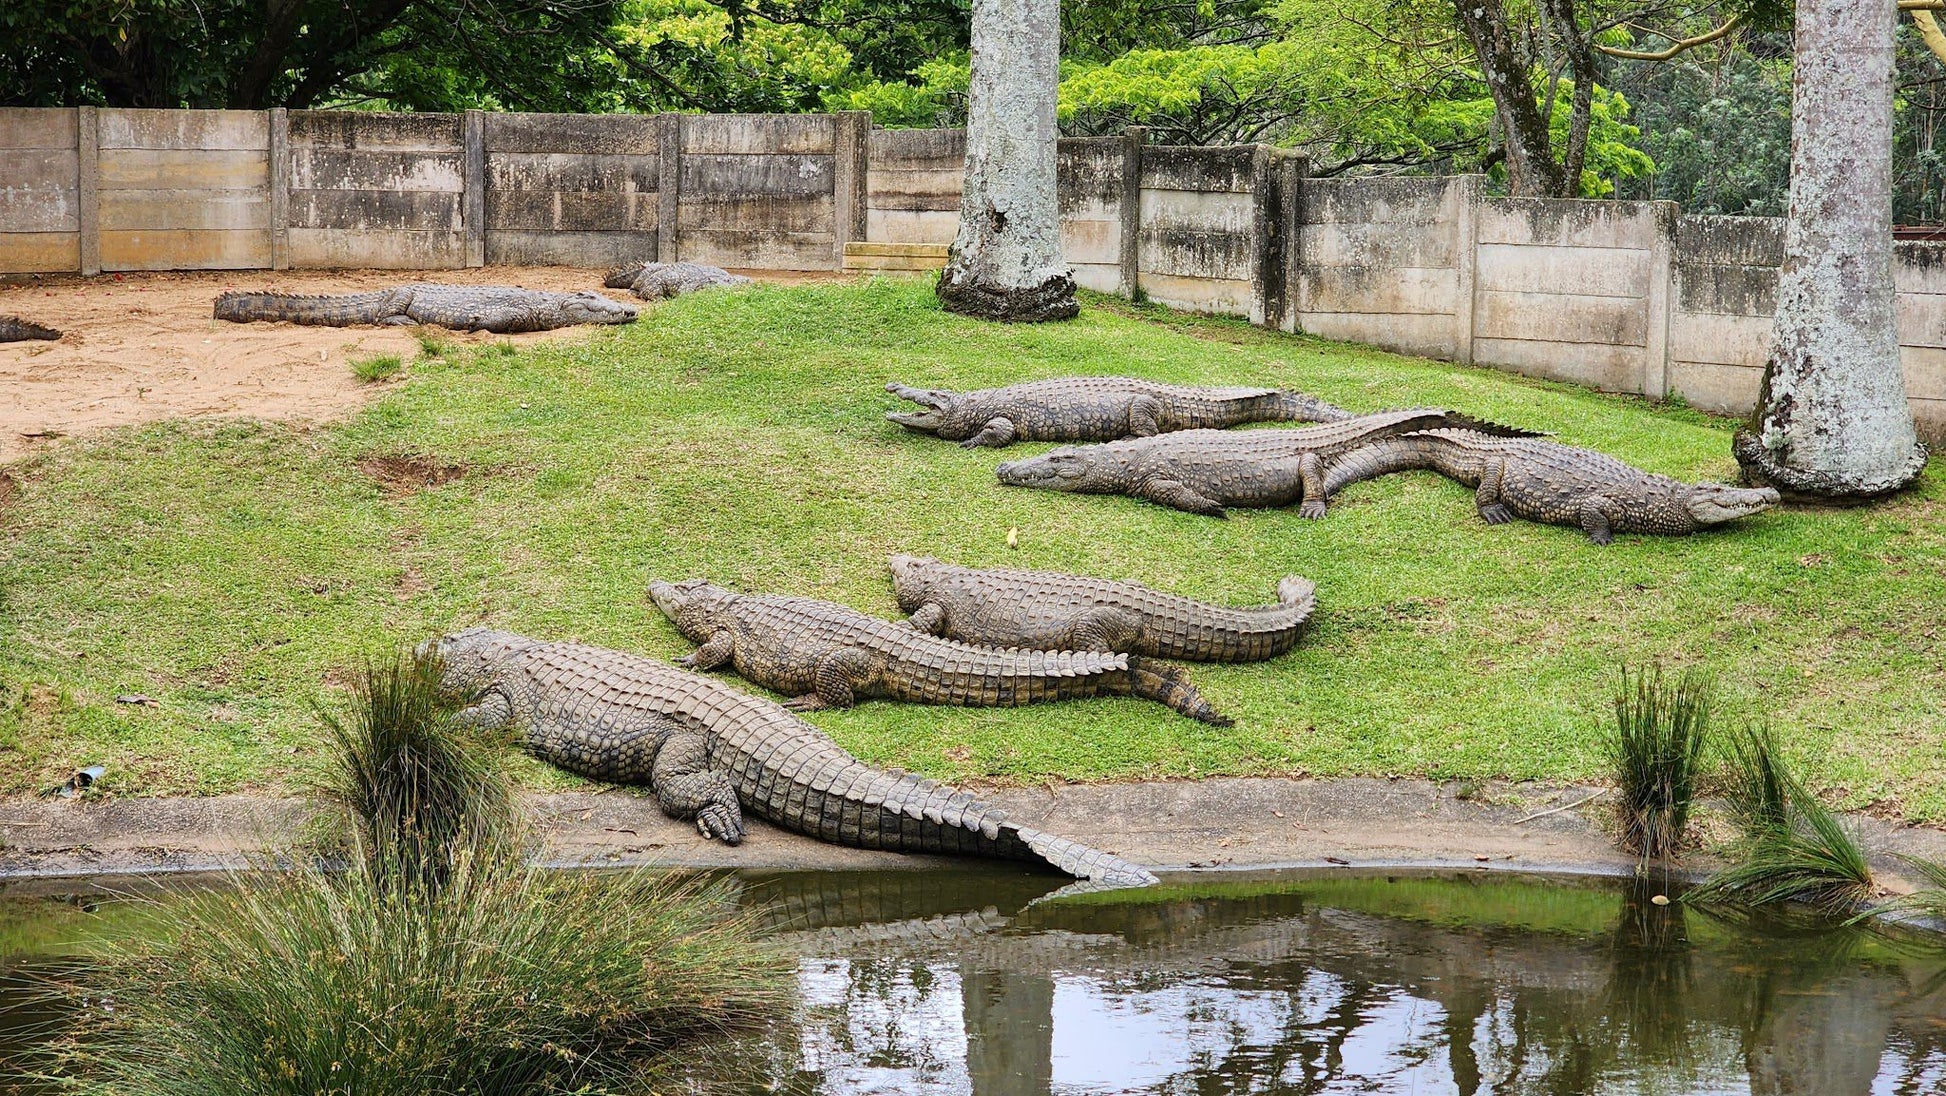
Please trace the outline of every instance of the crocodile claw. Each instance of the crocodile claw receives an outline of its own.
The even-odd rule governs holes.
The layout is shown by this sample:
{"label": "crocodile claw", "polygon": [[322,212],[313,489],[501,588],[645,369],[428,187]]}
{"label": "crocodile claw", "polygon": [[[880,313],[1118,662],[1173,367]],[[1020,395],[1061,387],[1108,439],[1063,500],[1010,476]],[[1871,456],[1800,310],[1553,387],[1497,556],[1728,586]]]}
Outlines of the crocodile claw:
{"label": "crocodile claw", "polygon": [[696,820],[699,831],[704,837],[721,841],[733,846],[738,845],[743,837],[743,830],[740,819],[727,808],[719,804],[711,804],[698,813]]}
{"label": "crocodile claw", "polygon": [[1508,508],[1502,504],[1495,503],[1479,507],[1479,514],[1488,525],[1497,525],[1510,523],[1515,517]]}
{"label": "crocodile claw", "polygon": [[1306,499],[1300,504],[1299,511],[1300,518],[1312,520],[1322,519],[1326,516],[1327,504],[1321,499]]}

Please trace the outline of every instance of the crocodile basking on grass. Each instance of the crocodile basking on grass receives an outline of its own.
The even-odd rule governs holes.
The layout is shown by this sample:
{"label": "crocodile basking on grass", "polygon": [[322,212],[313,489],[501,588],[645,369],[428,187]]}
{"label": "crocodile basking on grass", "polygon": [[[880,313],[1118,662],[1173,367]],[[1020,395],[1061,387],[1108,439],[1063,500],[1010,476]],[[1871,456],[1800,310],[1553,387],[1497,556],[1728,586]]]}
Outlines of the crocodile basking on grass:
{"label": "crocodile basking on grass", "polygon": [[1264,388],[1184,386],[1123,377],[1067,377],[959,393],[920,389],[888,382],[886,391],[926,408],[917,412],[887,412],[888,421],[970,447],[1004,447],[1016,441],[1105,441],[1195,429],[1220,429],[1248,423],[1279,421],[1330,422],[1350,418],[1351,414],[1307,394]]}
{"label": "crocodile basking on grass", "polygon": [[516,726],[532,754],[561,768],[596,780],[648,784],[665,813],[695,821],[701,834],[736,845],[744,835],[743,810],[786,829],[846,846],[914,852],[972,855],[1042,862],[1075,876],[1108,885],[1143,886],[1156,880],[1146,869],[1078,843],[1007,822],[1003,812],[951,787],[862,764],[819,730],[770,701],[739,692],[718,681],[643,657],[581,644],[545,642],[502,631],[472,628],[434,642],[448,687],[476,698],[463,717],[477,726]]}
{"label": "crocodile basking on grass", "polygon": [[1279,604],[1239,608],[1204,603],[1132,583],[1058,573],[1007,569],[976,570],[921,557],[894,555],[889,562],[898,603],[917,630],[977,645],[1055,650],[1102,650],[1152,657],[1229,662],[1265,660],[1290,650],[1315,606],[1314,583],[1300,576],[1288,576],[1278,584]]}
{"label": "crocodile basking on grass", "polygon": [[1222,518],[1226,507],[1280,507],[1299,503],[1302,518],[1322,518],[1328,506],[1325,469],[1329,462],[1373,441],[1413,431],[1439,427],[1470,427],[1518,436],[1528,432],[1481,422],[1447,409],[1425,408],[1381,412],[1309,427],[1237,431],[1194,430],[1078,447],[1064,447],[1034,458],[999,465],[995,472],[1002,484],[1068,492],[1130,495],[1189,512]]}
{"label": "crocodile basking on grass", "polygon": [[732,274],[719,267],[689,262],[638,262],[609,272],[604,278],[603,287],[617,289],[630,289],[636,296],[650,300],[670,298],[712,287],[733,287],[751,284],[752,278]]}
{"label": "crocodile basking on grass", "polygon": [[1711,483],[1691,484],[1642,471],[1602,453],[1533,438],[1492,437],[1467,429],[1435,429],[1377,440],[1335,462],[1326,477],[1326,491],[1399,470],[1431,469],[1475,489],[1477,510],[1488,524],[1503,524],[1517,517],[1550,524],[1578,526],[1598,545],[1610,544],[1616,532],[1681,535],[1767,510],[1779,503],[1779,493],[1770,487],[1742,488]]}
{"label": "crocodile basking on grass", "polygon": [[236,322],[281,321],[310,325],[340,327],[366,324],[393,326],[428,324],[452,329],[512,333],[540,331],[582,324],[621,324],[635,321],[638,307],[590,291],[555,293],[505,286],[416,284],[347,295],[308,295],[261,292],[226,292],[215,301],[214,318]]}
{"label": "crocodile basking on grass", "polygon": [[1192,718],[1221,727],[1232,723],[1207,703],[1178,667],[1117,653],[1031,650],[978,647],[920,633],[907,625],[878,618],[835,603],[791,596],[738,594],[695,578],[678,583],[654,582],[649,589],[653,601],[686,637],[702,646],[680,663],[704,671],[729,663],[747,680],[794,698],[786,704],[797,711],[850,706],[860,698],[881,697],[907,702],[984,707],[1010,707],[1043,701],[1125,695],[1156,701]]}

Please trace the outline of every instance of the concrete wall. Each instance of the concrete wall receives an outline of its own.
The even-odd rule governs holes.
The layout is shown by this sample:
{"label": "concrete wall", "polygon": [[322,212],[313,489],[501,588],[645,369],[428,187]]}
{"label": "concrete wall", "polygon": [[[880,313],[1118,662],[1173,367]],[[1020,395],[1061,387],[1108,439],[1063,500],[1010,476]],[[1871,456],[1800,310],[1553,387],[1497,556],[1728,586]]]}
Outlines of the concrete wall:
{"label": "concrete wall", "polygon": [[1471,312],[1459,303],[1471,298],[1471,252],[1460,240],[1470,233],[1467,221],[1478,195],[1477,177],[1433,179],[1338,179],[1302,181],[1296,214],[1295,327],[1324,337],[1357,340],[1383,330],[1392,349],[1447,359],[1464,359],[1470,340],[1466,327]]}
{"label": "concrete wall", "polygon": [[[81,112],[70,109],[0,109],[0,269],[25,272],[81,270],[80,177],[77,132]],[[87,112],[91,123],[95,112]]]}
{"label": "concrete wall", "polygon": [[485,258],[488,263],[614,266],[657,259],[662,218],[661,149],[675,134],[675,116],[639,115],[555,115],[508,113],[483,116]]}
{"label": "concrete wall", "polygon": [[288,118],[289,169],[288,234],[291,267],[419,269],[479,265],[468,256],[466,115],[299,111]]}
{"label": "concrete wall", "polygon": [[1142,291],[1156,302],[1197,312],[1248,315],[1252,297],[1253,149],[1152,146],[1140,150],[1139,232],[1136,253],[1136,269]]}

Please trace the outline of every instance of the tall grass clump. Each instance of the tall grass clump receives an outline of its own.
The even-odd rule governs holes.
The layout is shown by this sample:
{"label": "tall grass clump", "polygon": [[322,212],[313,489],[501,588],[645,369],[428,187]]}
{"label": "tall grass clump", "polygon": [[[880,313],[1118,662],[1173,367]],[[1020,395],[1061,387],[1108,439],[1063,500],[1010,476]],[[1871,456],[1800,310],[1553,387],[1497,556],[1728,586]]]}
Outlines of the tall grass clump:
{"label": "tall grass clump", "polygon": [[1736,861],[1685,894],[1689,902],[1738,906],[1769,906],[1798,902],[1825,916],[1846,915],[1858,909],[1873,895],[1874,883],[1865,855],[1834,812],[1821,803],[1785,764],[1767,728],[1744,728],[1730,738],[1726,750],[1726,791],[1732,814],[1744,834]]}
{"label": "tall grass clump", "polygon": [[356,377],[363,383],[374,384],[388,379],[400,373],[405,366],[401,356],[394,354],[380,354],[350,360],[349,364]]}
{"label": "tall grass clump", "polygon": [[651,875],[548,872],[528,866],[523,855],[526,832],[493,754],[456,716],[465,699],[441,694],[438,665],[422,657],[371,664],[354,686],[348,711],[323,717],[328,761],[315,783],[319,800],[343,812],[356,856],[344,872],[287,852],[290,870],[237,872],[225,886],[157,905],[157,930],[143,942],[105,941],[99,963],[69,974],[55,987],[76,1016],[55,1069],[62,1090],[94,1094],[305,1096],[514,1096],[518,1094],[636,1092],[656,1086],[678,1050],[755,1023],[782,1004],[785,966],[727,885]]}
{"label": "tall grass clump", "polygon": [[1614,702],[1616,729],[1609,748],[1619,795],[1620,846],[1645,861],[1668,859],[1682,846],[1697,785],[1712,703],[1709,679],[1692,671],[1670,684],[1657,667],[1631,675],[1624,667]]}

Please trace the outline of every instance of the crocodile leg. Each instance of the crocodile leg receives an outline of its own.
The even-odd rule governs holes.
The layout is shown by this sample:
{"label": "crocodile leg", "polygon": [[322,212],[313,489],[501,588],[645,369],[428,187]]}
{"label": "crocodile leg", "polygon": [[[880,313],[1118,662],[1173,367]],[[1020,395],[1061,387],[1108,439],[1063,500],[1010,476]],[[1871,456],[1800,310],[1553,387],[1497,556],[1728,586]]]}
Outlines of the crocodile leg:
{"label": "crocodile leg", "polygon": [[1145,480],[1133,493],[1138,496],[1160,504],[1188,512],[1221,518],[1226,516],[1223,506],[1177,480],[1161,478]]}
{"label": "crocodile leg", "polygon": [[1486,460],[1480,472],[1480,479],[1476,492],[1476,507],[1481,517],[1490,525],[1497,525],[1511,522],[1515,516],[1505,504],[1502,495],[1502,484],[1506,468],[1504,459],[1494,458]]}
{"label": "crocodile leg", "polygon": [[1079,613],[1074,617],[1066,637],[1066,649],[1129,653],[1140,639],[1141,623],[1137,616],[1123,609],[1111,606],[1099,606]]}
{"label": "crocodile leg", "polygon": [[1315,453],[1305,452],[1299,459],[1298,472],[1303,494],[1299,509],[1299,517],[1307,519],[1321,519],[1326,515],[1328,503],[1322,459]]}
{"label": "crocodile leg", "polygon": [[856,704],[858,690],[877,680],[883,669],[882,664],[869,653],[852,647],[838,647],[815,657],[815,692],[784,702],[785,709],[796,711],[813,711],[828,708],[849,708]]}
{"label": "crocodile leg", "polygon": [[1160,401],[1149,395],[1138,395],[1131,402],[1128,415],[1128,434],[1134,437],[1148,437],[1161,433],[1161,419],[1163,407]]}
{"label": "crocodile leg", "polygon": [[657,753],[650,781],[658,804],[665,813],[674,818],[694,818],[701,835],[734,845],[739,844],[744,834],[741,810],[729,773],[709,766],[707,738],[701,734],[685,732],[670,736]]}
{"label": "crocodile leg", "polygon": [[927,602],[909,615],[908,624],[917,631],[933,635],[942,635],[946,616],[944,606],[937,602]]}
{"label": "crocodile leg", "polygon": [[1581,501],[1578,507],[1578,523],[1594,544],[1604,546],[1611,544],[1613,539],[1613,523],[1616,515],[1609,513],[1610,500],[1601,496],[1595,496]]}
{"label": "crocodile leg", "polygon": [[726,629],[717,632],[695,652],[674,660],[675,664],[699,671],[708,671],[723,665],[731,660],[735,651],[734,633]]}
{"label": "crocodile leg", "polygon": [[980,432],[958,443],[961,447],[969,449],[981,447],[1005,447],[1012,444],[1018,437],[1017,428],[1011,420],[1003,416],[998,416],[988,421]]}
{"label": "crocodile leg", "polygon": [[512,722],[513,715],[510,700],[497,689],[492,689],[453,716],[461,725],[482,730],[504,727]]}

